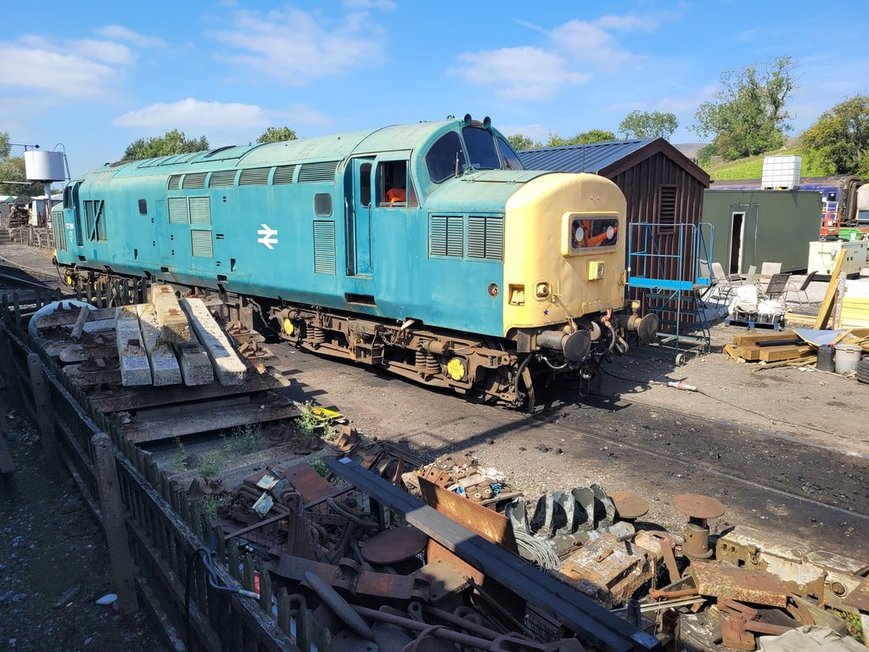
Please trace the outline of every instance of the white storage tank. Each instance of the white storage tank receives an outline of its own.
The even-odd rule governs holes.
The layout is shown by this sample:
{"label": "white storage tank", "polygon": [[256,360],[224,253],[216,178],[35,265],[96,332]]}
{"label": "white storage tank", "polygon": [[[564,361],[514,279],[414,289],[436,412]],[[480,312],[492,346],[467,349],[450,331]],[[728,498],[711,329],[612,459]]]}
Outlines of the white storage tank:
{"label": "white storage tank", "polygon": [[761,187],[765,189],[784,189],[791,190],[799,187],[801,174],[801,156],[788,155],[790,156],[766,156],[763,161]]}
{"label": "white storage tank", "polygon": [[58,181],[62,181],[66,179],[65,163],[63,152],[57,151],[28,150],[24,152],[24,157],[26,177],[28,181],[41,181],[45,182]]}
{"label": "white storage tank", "polygon": [[869,182],[859,187],[857,191],[857,201],[856,218],[858,225],[863,226],[869,225]]}

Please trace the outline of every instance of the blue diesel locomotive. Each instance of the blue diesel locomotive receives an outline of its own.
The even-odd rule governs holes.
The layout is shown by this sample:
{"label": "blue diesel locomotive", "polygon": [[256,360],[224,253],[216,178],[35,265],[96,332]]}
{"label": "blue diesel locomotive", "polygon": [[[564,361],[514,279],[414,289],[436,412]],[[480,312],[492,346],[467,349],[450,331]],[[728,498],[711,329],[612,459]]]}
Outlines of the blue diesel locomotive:
{"label": "blue diesel locomotive", "polygon": [[64,190],[62,220],[56,220],[57,261],[71,284],[88,277],[134,276],[219,293],[232,305],[248,307],[274,324],[281,337],[301,347],[384,368],[428,385],[450,388],[469,397],[518,405],[532,403],[535,376],[571,373],[589,380],[603,356],[625,348],[624,330],[636,330],[643,339],[655,333],[656,319],[623,312],[625,281],[625,197],[612,182],[596,175],[526,171],[506,140],[489,122],[462,118],[278,143],[224,147],[202,152],[109,164],[69,183]]}

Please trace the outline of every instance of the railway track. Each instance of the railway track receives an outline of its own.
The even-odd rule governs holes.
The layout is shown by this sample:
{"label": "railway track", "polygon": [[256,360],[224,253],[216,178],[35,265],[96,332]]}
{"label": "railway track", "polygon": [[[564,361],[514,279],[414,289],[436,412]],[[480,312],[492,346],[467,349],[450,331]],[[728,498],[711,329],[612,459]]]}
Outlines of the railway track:
{"label": "railway track", "polygon": [[459,399],[308,354],[287,350],[299,386],[329,388],[317,399],[324,404],[335,403],[362,431],[386,440],[398,440],[426,459],[472,451],[482,464],[502,470],[516,485],[551,491],[590,481],[602,481],[607,488],[634,491],[652,500],[651,520],[671,525],[682,520],[669,504],[670,496],[681,493],[706,493],[719,497],[729,508],[722,525],[738,523],[784,533],[848,554],[869,558],[869,492],[864,479],[869,476],[869,461],[859,453],[849,454],[833,445],[817,445],[780,433],[746,427],[722,418],[706,418],[680,411],[631,401],[594,397],[585,404],[577,404],[573,390],[565,390],[545,413],[532,416],[463,402]]}

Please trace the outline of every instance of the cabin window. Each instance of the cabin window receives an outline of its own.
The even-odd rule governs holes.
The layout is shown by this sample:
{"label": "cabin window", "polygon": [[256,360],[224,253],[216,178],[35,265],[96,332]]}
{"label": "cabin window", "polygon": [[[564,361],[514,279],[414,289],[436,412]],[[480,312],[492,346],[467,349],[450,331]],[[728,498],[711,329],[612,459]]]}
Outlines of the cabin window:
{"label": "cabin window", "polygon": [[140,215],[147,215],[147,201],[144,199],[139,199],[138,202],[138,210]]}
{"label": "cabin window", "polygon": [[433,144],[425,159],[430,178],[435,183],[440,183],[446,179],[457,174],[463,170],[465,165],[465,155],[458,134],[450,131]]}
{"label": "cabin window", "polygon": [[503,163],[501,168],[508,170],[523,170],[524,167],[515,151],[509,143],[502,137],[498,136],[497,139],[499,149]]}
{"label": "cabin window", "polygon": [[676,206],[677,186],[673,185],[662,185],[659,189],[658,216],[658,231],[661,233],[671,233],[675,231],[676,217]]}
{"label": "cabin window", "polygon": [[363,163],[359,169],[359,197],[360,205],[364,207],[369,207],[371,204],[371,179],[372,165],[369,163]]}
{"label": "cabin window", "polygon": [[332,196],[327,193],[318,193],[314,195],[314,211],[316,216],[323,217],[328,217],[332,215]]}
{"label": "cabin window", "polygon": [[378,194],[380,206],[417,206],[415,194],[409,182],[407,160],[399,161],[386,161],[378,164]]}
{"label": "cabin window", "polygon": [[72,187],[73,186],[69,185],[64,188],[63,195],[63,209],[69,209],[73,208],[72,197]]}
{"label": "cabin window", "polygon": [[477,127],[464,127],[462,131],[468,151],[471,165],[473,169],[501,169],[501,163],[495,146],[495,142],[492,133],[486,129]]}

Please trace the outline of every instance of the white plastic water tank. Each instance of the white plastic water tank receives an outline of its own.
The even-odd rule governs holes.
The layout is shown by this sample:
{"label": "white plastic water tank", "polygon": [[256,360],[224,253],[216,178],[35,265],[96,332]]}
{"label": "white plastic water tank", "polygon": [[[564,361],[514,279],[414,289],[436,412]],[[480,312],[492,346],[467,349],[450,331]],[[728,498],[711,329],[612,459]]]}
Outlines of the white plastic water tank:
{"label": "white plastic water tank", "polygon": [[769,156],[764,158],[762,170],[762,174],[761,187],[765,189],[793,189],[799,187],[801,172],[801,157],[790,155],[788,156]]}
{"label": "white plastic water tank", "polygon": [[28,181],[62,181],[66,179],[64,156],[63,152],[56,151],[26,150],[24,156],[26,177]]}

